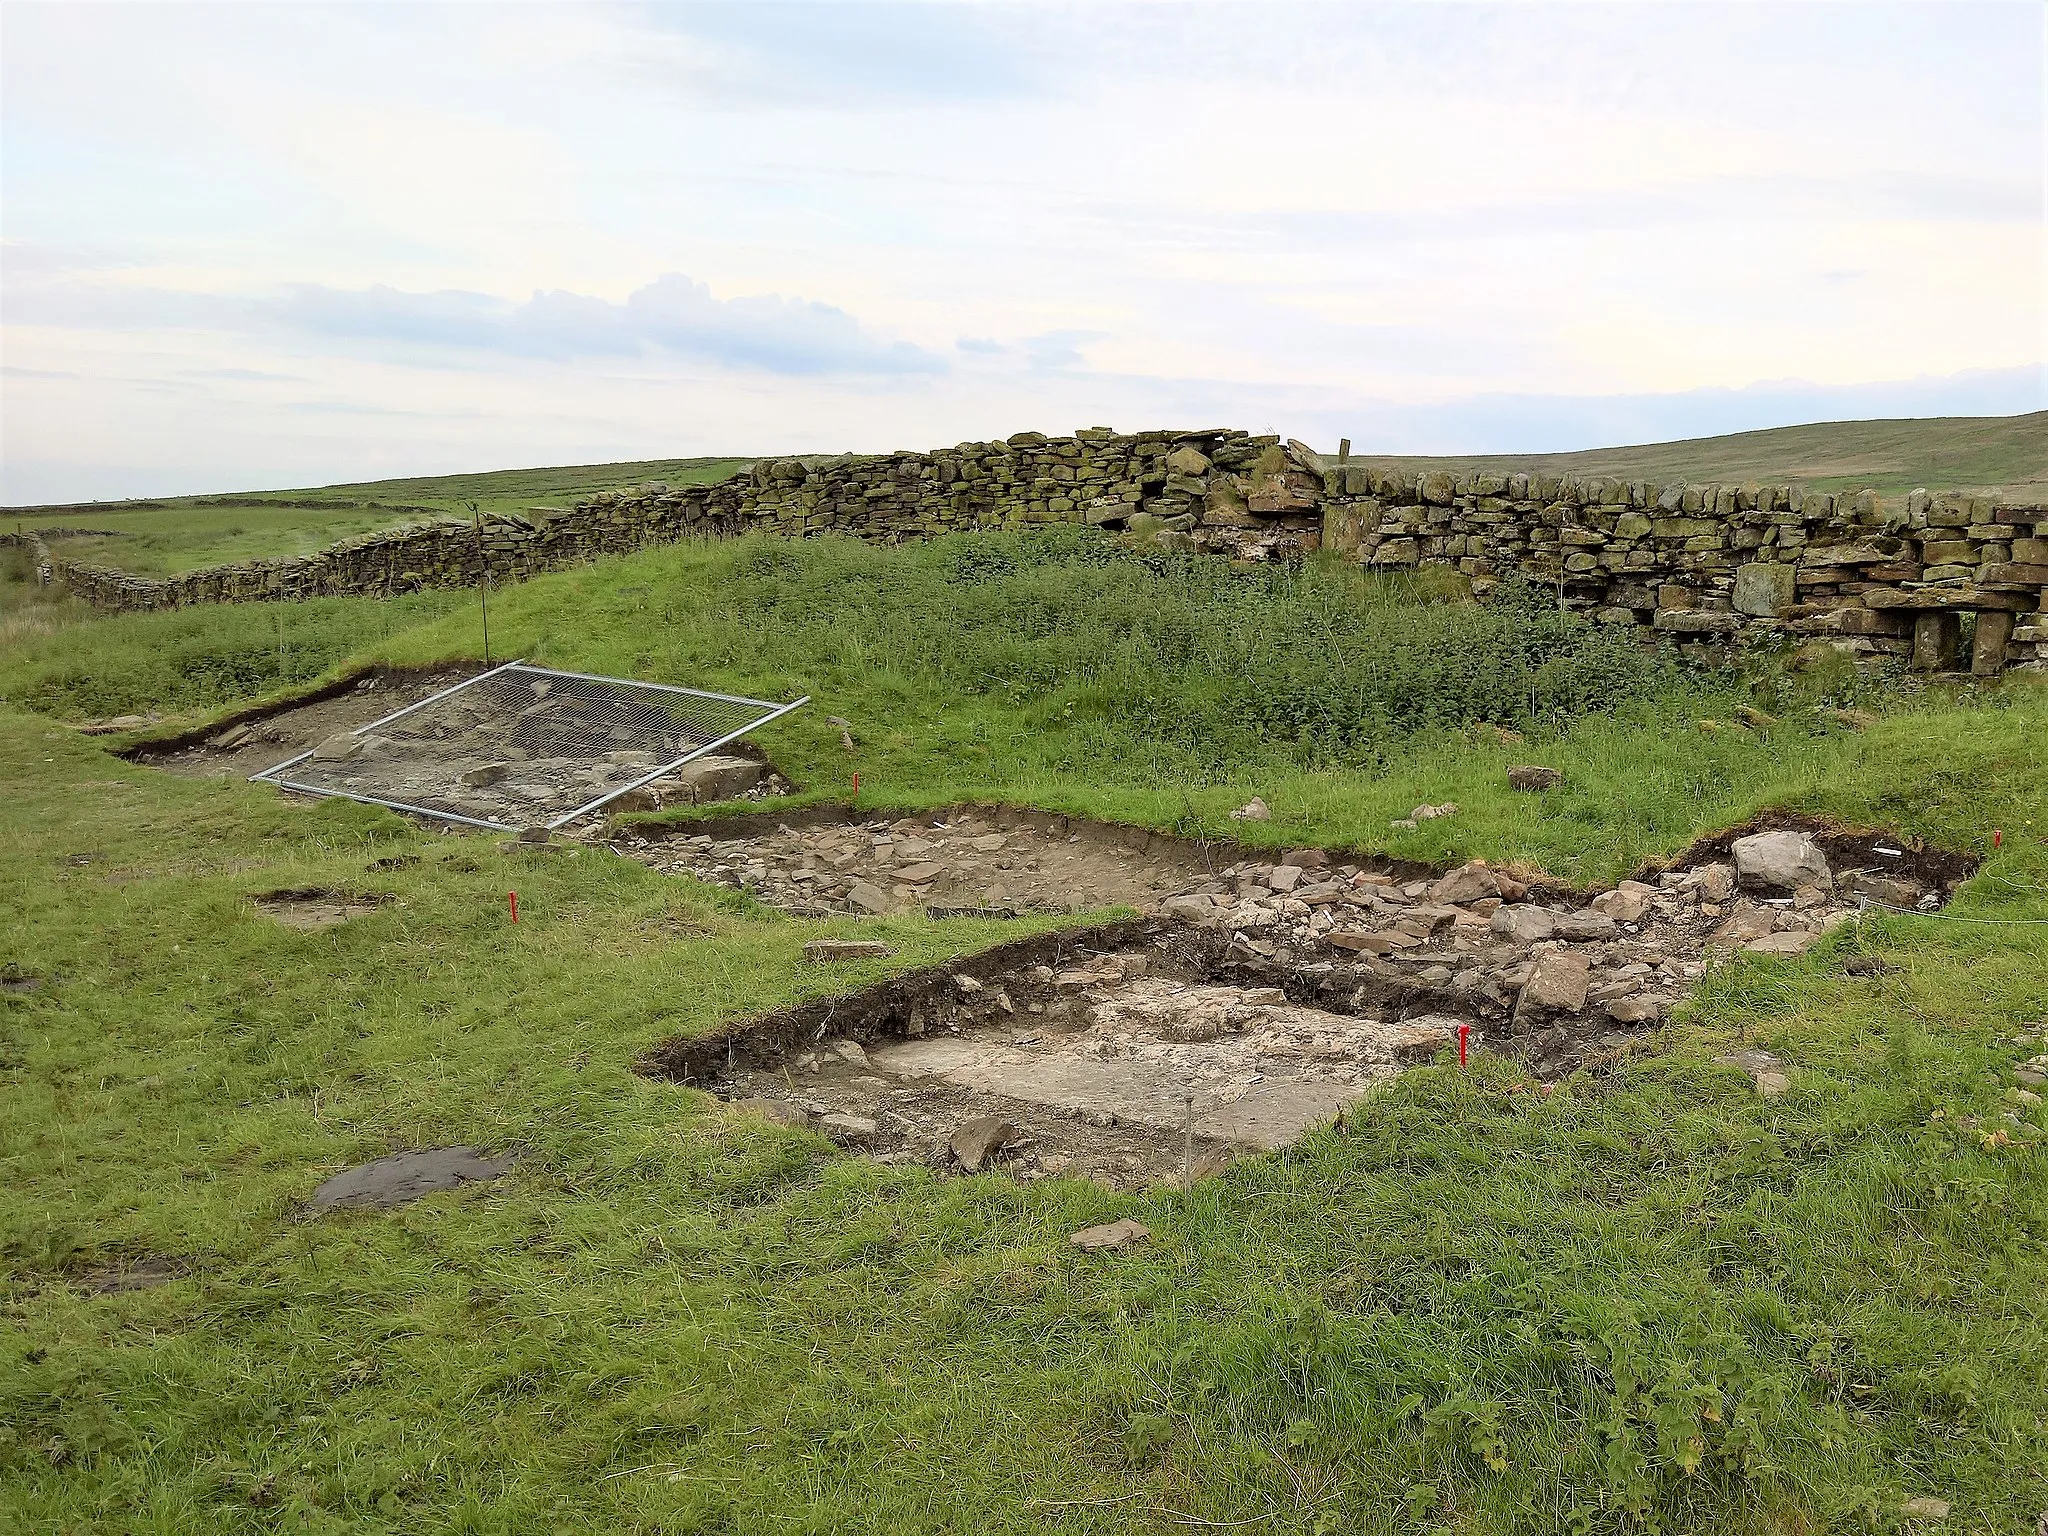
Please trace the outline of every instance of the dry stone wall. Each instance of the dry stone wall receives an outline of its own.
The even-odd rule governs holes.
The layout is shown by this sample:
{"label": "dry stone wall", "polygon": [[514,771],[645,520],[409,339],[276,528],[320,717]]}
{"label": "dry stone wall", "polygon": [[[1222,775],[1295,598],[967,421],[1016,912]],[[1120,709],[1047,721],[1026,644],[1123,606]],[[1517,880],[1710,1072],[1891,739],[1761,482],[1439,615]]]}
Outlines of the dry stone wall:
{"label": "dry stone wall", "polygon": [[378,595],[525,576],[658,543],[763,531],[797,537],[830,532],[889,542],[960,530],[1068,523],[1099,527],[1159,545],[1256,561],[1299,559],[1320,549],[1378,570],[1455,569],[1479,594],[1505,579],[1537,580],[1601,622],[1635,625],[1683,644],[1720,642],[1752,629],[1823,640],[1863,656],[1903,658],[1928,671],[2048,667],[2048,504],[1916,491],[1906,498],[1804,491],[1792,485],[1664,484],[1536,473],[1455,475],[1324,461],[1301,444],[1229,429],[1125,435],[1090,428],[1062,438],[1033,433],[923,453],[764,461],[718,485],[599,494],[561,513],[432,523],[360,537],[306,557],[228,565],[157,580],[40,554],[73,591],[107,611],[340,594]]}

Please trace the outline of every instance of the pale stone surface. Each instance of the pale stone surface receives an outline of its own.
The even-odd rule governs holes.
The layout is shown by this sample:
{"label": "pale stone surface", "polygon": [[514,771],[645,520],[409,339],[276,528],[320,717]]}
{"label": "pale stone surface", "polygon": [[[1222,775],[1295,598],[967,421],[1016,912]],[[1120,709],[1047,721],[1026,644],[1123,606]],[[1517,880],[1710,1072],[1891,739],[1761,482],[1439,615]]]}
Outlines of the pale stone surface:
{"label": "pale stone surface", "polygon": [[1491,931],[1497,936],[1524,946],[1551,938],[1556,933],[1557,923],[1556,916],[1544,908],[1530,904],[1503,905],[1493,914],[1490,924]]}
{"label": "pale stone surface", "polygon": [[1133,1219],[1125,1218],[1116,1222],[1089,1228],[1073,1233],[1069,1239],[1070,1246],[1085,1252],[1114,1251],[1141,1245],[1149,1241],[1151,1236],[1149,1229]]}
{"label": "pale stone surface", "polygon": [[807,961],[824,963],[858,959],[887,957],[894,953],[892,947],[882,941],[863,941],[820,939],[807,942],[802,953]]}
{"label": "pale stone surface", "polygon": [[1733,605],[1737,613],[1759,617],[1777,617],[1796,601],[1795,567],[1789,564],[1770,562],[1754,562],[1739,567],[1735,576]]}
{"label": "pale stone surface", "polygon": [[1832,876],[1826,857],[1808,834],[1787,830],[1758,833],[1735,840],[1730,846],[1738,882],[1741,886],[1791,892],[1803,884],[1832,888]]}

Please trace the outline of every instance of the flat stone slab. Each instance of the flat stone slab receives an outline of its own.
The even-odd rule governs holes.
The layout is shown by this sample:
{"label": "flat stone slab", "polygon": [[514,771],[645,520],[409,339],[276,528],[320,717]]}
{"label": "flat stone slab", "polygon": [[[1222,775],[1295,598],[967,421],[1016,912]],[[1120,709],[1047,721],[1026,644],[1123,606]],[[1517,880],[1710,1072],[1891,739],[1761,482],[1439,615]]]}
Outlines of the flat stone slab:
{"label": "flat stone slab", "polygon": [[458,1146],[395,1154],[339,1173],[319,1186],[308,1201],[308,1208],[317,1213],[340,1207],[396,1208],[436,1192],[454,1189],[465,1183],[495,1180],[510,1170],[517,1160],[511,1156],[492,1156],[475,1147]]}
{"label": "flat stone slab", "polygon": [[1250,1084],[1231,1102],[1216,1102],[1207,1085],[1169,1063],[1132,1060],[1094,1060],[963,1039],[939,1038],[894,1045],[869,1053],[876,1069],[903,1078],[938,1077],[959,1087],[1078,1112],[1114,1115],[1118,1120],[1165,1132],[1182,1131],[1187,1119],[1186,1095],[1194,1093],[1194,1131],[1199,1135],[1273,1151],[1293,1143],[1316,1123],[1329,1120],[1369,1091],[1373,1082],[1270,1080]]}

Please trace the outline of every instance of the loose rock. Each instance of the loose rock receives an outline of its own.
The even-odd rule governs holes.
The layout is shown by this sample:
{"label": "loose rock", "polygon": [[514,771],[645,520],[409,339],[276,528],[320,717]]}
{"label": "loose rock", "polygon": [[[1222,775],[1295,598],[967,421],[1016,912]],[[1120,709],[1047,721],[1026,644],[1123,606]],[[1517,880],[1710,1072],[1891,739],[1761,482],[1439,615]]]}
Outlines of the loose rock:
{"label": "loose rock", "polygon": [[978,1173],[989,1158],[1015,1142],[1019,1136],[1018,1128],[1002,1116],[991,1115],[974,1118],[956,1127],[949,1138],[949,1146],[963,1169],[969,1173]]}
{"label": "loose rock", "polygon": [[845,1141],[860,1145],[871,1141],[880,1134],[880,1125],[874,1118],[836,1112],[824,1115],[819,1119],[818,1126],[836,1141]]}
{"label": "loose rock", "polygon": [[1756,1048],[1747,1048],[1715,1058],[1717,1063],[1738,1068],[1750,1074],[1756,1092],[1762,1097],[1773,1098],[1783,1095],[1789,1089],[1789,1078],[1784,1070],[1785,1063],[1770,1052]]}
{"label": "loose rock", "polygon": [[1545,951],[1538,957],[1533,971],[1520,993],[1515,1012],[1515,1025],[1519,1030],[1543,1018],[1578,1014],[1585,1009],[1590,979],[1589,961],[1582,953],[1559,949]]}
{"label": "loose rock", "polygon": [[308,1208],[317,1213],[340,1207],[396,1208],[435,1192],[453,1189],[465,1183],[492,1181],[509,1171],[516,1161],[511,1156],[492,1156],[475,1147],[457,1146],[395,1154],[339,1173],[322,1183],[309,1198]]}
{"label": "loose rock", "polygon": [[1490,921],[1491,932],[1496,936],[1524,946],[1550,939],[1556,933],[1557,923],[1555,916],[1547,909],[1531,904],[1503,905],[1495,911]]}
{"label": "loose rock", "polygon": [[820,939],[806,942],[803,952],[805,960],[816,963],[826,963],[858,959],[887,957],[895,953],[891,945],[878,941],[861,941]]}
{"label": "loose rock", "polygon": [[1737,839],[1731,846],[1737,883],[1745,888],[1790,891],[1809,884],[1831,890],[1833,882],[1828,862],[1817,844],[1807,834],[1791,831],[1770,831]]}
{"label": "loose rock", "polygon": [[1134,1220],[1126,1218],[1113,1223],[1093,1227],[1073,1233],[1069,1239],[1070,1246],[1085,1252],[1114,1251],[1143,1244],[1149,1241],[1151,1235],[1148,1228]]}
{"label": "loose rock", "polygon": [[1527,792],[1540,792],[1556,787],[1564,781],[1561,770],[1537,765],[1514,765],[1507,768],[1506,772],[1509,785],[1513,790]]}
{"label": "loose rock", "polygon": [[1431,902],[1451,904],[1465,903],[1502,895],[1501,883],[1493,871],[1481,862],[1473,861],[1451,871],[1440,879],[1430,888],[1428,895]]}

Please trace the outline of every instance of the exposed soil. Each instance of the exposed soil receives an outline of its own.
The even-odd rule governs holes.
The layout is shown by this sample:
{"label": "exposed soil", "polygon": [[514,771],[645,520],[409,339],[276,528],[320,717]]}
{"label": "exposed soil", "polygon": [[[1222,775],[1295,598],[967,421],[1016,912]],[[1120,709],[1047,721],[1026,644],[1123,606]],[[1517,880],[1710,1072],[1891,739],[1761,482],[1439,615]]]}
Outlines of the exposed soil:
{"label": "exposed soil", "polygon": [[307,1201],[307,1210],[316,1214],[340,1207],[396,1208],[437,1192],[456,1188],[466,1183],[492,1181],[505,1175],[517,1162],[511,1155],[492,1156],[475,1147],[457,1146],[394,1154],[339,1173],[322,1183]]}
{"label": "exposed soil", "polygon": [[[871,915],[922,908],[939,915],[1086,911],[1121,905],[1150,910],[1172,895],[1199,887],[1247,858],[1247,851],[1228,841],[1199,842],[1152,831],[1009,807],[959,806],[910,817],[867,816],[838,806],[809,807],[797,814],[722,817],[667,834],[632,825],[608,837],[609,847],[658,869],[748,891],[764,903],[798,916]],[[1368,855],[1343,855],[1346,870],[1415,877],[1434,873],[1429,866]]]}
{"label": "exposed soil", "polygon": [[141,745],[126,754],[133,760],[191,776],[247,778],[335,736],[350,732],[480,672],[481,667],[463,666],[420,671],[379,670],[356,676],[285,707],[247,711],[199,731]]}
{"label": "exposed soil", "polygon": [[[998,848],[986,813],[956,814],[927,825],[781,827],[762,837],[692,847],[739,863],[738,884],[807,896],[811,882],[748,873],[834,849],[862,868],[877,835],[916,841],[912,857],[944,864],[957,883],[945,895],[988,901],[987,880],[1045,875],[1050,853],[1074,849],[1058,876],[1101,905],[1101,892],[1143,890],[1158,916],[1006,944],[966,960],[663,1046],[643,1066],[887,1161],[917,1160],[943,1170],[1003,1167],[1026,1178],[1073,1171],[1119,1187],[1180,1178],[1185,1164],[1213,1168],[1242,1152],[1281,1148],[1409,1065],[1459,1041],[1518,1057],[1548,1077],[1625,1052],[1680,1001],[1718,950],[1795,956],[1854,915],[1865,900],[1924,910],[1941,904],[1970,861],[1854,832],[1803,824],[1833,855],[1815,885],[1741,890],[1724,835],[1686,853],[1649,881],[1628,881],[1588,899],[1474,863],[1430,878],[1336,864],[1316,849],[1238,861],[1161,898],[1186,867],[1171,844],[1138,847],[1118,867],[1111,828],[1092,838],[1013,822]],[[936,878],[890,891],[905,906],[940,891]],[[1039,869],[996,867],[995,854]]]}
{"label": "exposed soil", "polygon": [[176,1279],[185,1272],[186,1266],[178,1260],[160,1255],[145,1255],[128,1260],[89,1268],[69,1277],[70,1285],[98,1294],[116,1294],[157,1287]]}
{"label": "exposed soil", "polygon": [[[514,719],[509,743],[481,692],[469,690],[436,709],[446,718],[415,732],[424,714],[393,724],[396,741],[382,731],[354,737],[359,729],[479,674],[484,669],[468,665],[419,671],[376,669],[338,682],[285,706],[246,711],[203,729],[137,746],[126,754],[135,760],[198,777],[246,777],[312,752],[288,777],[342,792],[457,814],[516,828],[545,823],[664,760],[646,751],[616,751],[595,756],[570,744],[575,716],[541,720],[524,740]],[[611,810],[654,810],[667,804],[756,799],[787,793],[789,786],[757,747],[739,740],[615,801]],[[550,683],[523,679],[505,688],[531,687],[545,697]]]}
{"label": "exposed soil", "polygon": [[389,896],[352,894],[323,888],[302,888],[276,891],[253,898],[254,904],[263,915],[289,928],[312,931],[334,927],[354,917],[366,914],[391,900]]}
{"label": "exposed soil", "polygon": [[1899,875],[1929,890],[1949,890],[1973,873],[1981,861],[1971,855],[1929,846],[1923,840],[1904,838],[1893,832],[1845,827],[1787,811],[1769,811],[1731,828],[1696,841],[1664,865],[1647,865],[1631,878],[1651,882],[1664,872],[1688,870],[1728,858],[1731,845],[1738,839],[1763,831],[1792,830],[1808,834],[1825,854],[1831,867],[1838,873],[1854,870]]}

